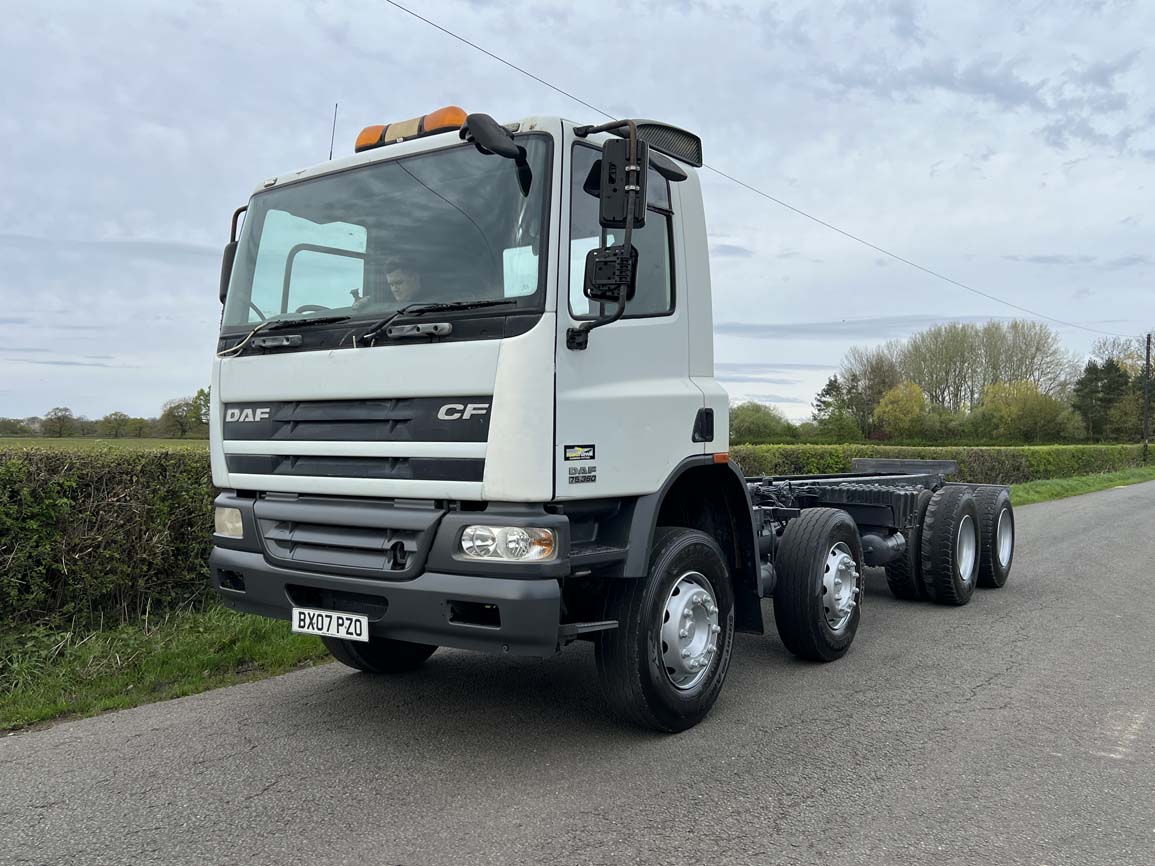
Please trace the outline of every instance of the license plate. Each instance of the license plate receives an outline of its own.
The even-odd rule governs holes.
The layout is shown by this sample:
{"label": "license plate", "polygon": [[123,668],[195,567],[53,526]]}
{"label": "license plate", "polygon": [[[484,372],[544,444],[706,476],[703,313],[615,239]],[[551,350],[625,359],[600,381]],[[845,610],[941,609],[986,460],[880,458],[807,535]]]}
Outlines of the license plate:
{"label": "license plate", "polygon": [[292,611],[291,628],[293,632],[317,635],[365,642],[369,641],[368,617],[354,614],[293,607]]}

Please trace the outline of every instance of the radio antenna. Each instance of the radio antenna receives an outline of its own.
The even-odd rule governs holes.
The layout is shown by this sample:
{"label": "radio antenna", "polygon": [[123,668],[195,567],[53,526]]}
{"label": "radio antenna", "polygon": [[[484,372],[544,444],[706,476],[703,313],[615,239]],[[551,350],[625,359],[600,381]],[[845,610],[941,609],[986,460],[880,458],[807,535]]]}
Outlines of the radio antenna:
{"label": "radio antenna", "polygon": [[335,102],[334,107],[329,154],[329,160],[332,160],[335,137],[335,129],[337,117],[337,112],[339,103]]}

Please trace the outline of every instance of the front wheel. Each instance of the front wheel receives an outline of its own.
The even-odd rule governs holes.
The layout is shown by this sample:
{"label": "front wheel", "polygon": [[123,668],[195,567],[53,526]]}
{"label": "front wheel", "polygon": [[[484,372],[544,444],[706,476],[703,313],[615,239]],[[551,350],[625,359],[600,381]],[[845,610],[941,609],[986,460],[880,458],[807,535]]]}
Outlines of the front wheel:
{"label": "front wheel", "polygon": [[612,580],[607,597],[606,618],[618,621],[617,628],[598,633],[596,659],[600,683],[608,704],[620,717],[640,726],[667,732],[683,731],[697,724],[709,713],[722,688],[730,661],[734,630],[734,599],[726,560],[714,539],[702,532],[683,528],[660,528],[656,531],[647,577],[636,580]]}
{"label": "front wheel", "polygon": [[354,641],[322,636],[322,641],[333,657],[344,665],[363,672],[377,674],[392,674],[410,671],[420,666],[437,650],[436,646],[422,644],[380,637],[371,637],[368,642]]}

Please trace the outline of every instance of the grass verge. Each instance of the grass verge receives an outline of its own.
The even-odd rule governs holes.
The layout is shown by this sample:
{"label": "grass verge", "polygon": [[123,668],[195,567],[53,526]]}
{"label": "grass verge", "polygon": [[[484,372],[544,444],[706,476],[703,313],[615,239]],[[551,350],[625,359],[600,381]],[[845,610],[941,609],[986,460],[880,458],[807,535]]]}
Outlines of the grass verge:
{"label": "grass verge", "polygon": [[1011,489],[1012,502],[1015,506],[1019,506],[1074,496],[1120,486],[1155,480],[1155,465],[1151,465],[1114,472],[1035,481],[1014,485]]}
{"label": "grass verge", "polygon": [[63,716],[85,716],[191,694],[222,686],[281,673],[327,656],[319,638],[292,634],[287,622],[242,615],[218,606],[202,611],[174,614],[160,622],[124,626],[85,634],[33,628],[0,633],[0,731],[13,730]]}

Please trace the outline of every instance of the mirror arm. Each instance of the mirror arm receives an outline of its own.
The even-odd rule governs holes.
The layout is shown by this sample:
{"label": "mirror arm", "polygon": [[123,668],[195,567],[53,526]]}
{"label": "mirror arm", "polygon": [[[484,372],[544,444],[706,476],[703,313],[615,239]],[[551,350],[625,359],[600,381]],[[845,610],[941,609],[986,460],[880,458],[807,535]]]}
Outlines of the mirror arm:
{"label": "mirror arm", "polygon": [[[627,202],[626,213],[628,217],[625,223],[622,244],[623,249],[629,252],[632,248],[633,215],[637,195],[640,190],[638,172],[642,169],[638,164],[636,149],[637,145],[636,127],[633,120],[619,121],[609,126],[627,125],[629,130],[628,138],[629,148],[626,170],[627,174]],[[584,350],[588,345],[589,334],[594,329],[617,322],[623,317],[626,306],[628,290],[626,286],[620,286],[615,310],[609,317],[603,316],[591,322],[567,329],[566,340],[567,348],[573,350]],[[603,225],[600,235],[601,248],[606,249],[607,232]]]}
{"label": "mirror arm", "polygon": [[230,237],[230,242],[234,242],[237,241],[238,230],[240,218],[248,210],[248,205],[239,207],[235,210],[231,220]]}

